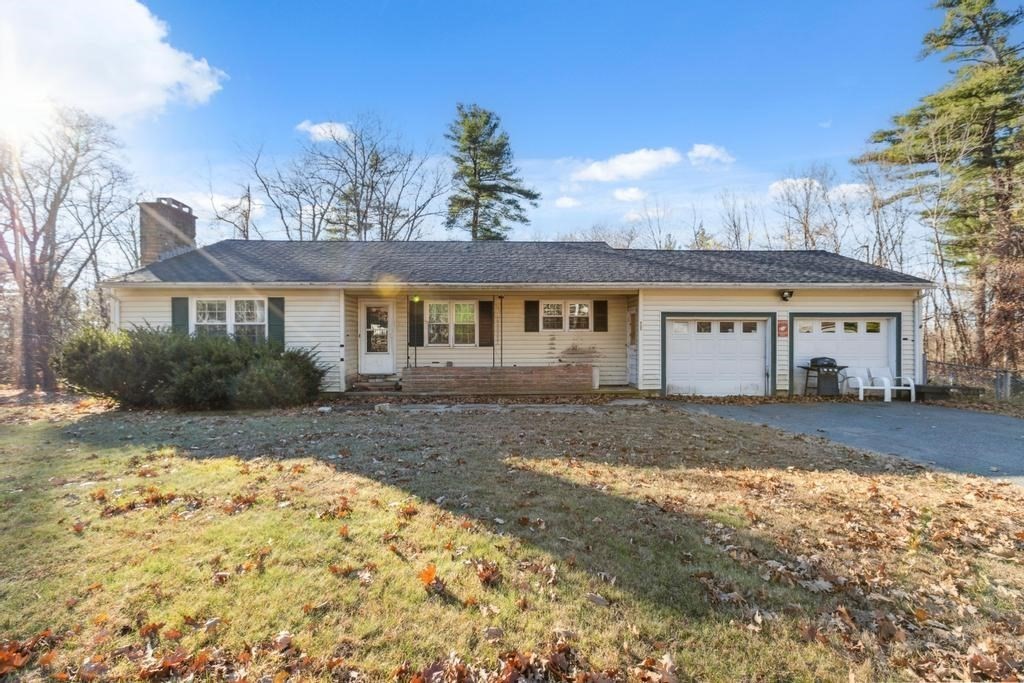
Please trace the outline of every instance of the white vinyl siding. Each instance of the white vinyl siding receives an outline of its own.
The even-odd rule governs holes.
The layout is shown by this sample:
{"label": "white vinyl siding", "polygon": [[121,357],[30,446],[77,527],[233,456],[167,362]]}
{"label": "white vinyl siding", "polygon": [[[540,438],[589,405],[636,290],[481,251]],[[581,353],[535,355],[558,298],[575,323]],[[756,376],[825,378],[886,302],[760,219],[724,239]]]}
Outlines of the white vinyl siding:
{"label": "white vinyl siding", "polygon": [[[474,294],[459,292],[457,297],[434,290],[415,291],[425,301],[490,301],[494,296],[494,347],[466,346],[451,347],[437,346],[407,347],[408,319],[406,296],[396,297],[397,332],[396,337],[396,362],[399,370],[414,363],[420,366],[444,366],[448,361],[459,367],[488,367],[500,364],[502,357],[502,308],[504,319],[504,366],[540,366],[574,362],[591,364],[598,368],[600,383],[604,385],[626,385],[626,295],[603,295],[590,291],[568,292],[549,290],[528,293],[505,293],[503,302],[490,292]],[[608,300],[608,331],[570,330],[524,332],[524,309],[526,300],[589,303],[595,300]]]}
{"label": "white vinyl siding", "polygon": [[[903,375],[912,375],[914,367],[914,340],[913,301],[917,294],[917,290],[796,289],[790,302],[782,301],[777,290],[729,289],[641,289],[639,362],[640,366],[639,389],[659,391],[662,387],[661,360],[661,318],[663,312],[705,312],[710,313],[751,312],[776,313],[778,321],[788,322],[790,312],[852,313],[851,319],[865,319],[857,313],[897,312],[902,314],[901,345]],[[789,344],[801,319],[797,318],[788,338],[776,338],[776,390],[782,393],[789,390]],[[774,330],[769,330],[770,336],[778,333]],[[840,328],[836,334],[842,334],[840,314]]]}
{"label": "white vinyl siding", "polygon": [[[192,299],[216,300],[285,297],[285,341],[288,348],[305,348],[316,352],[319,362],[329,371],[324,380],[324,391],[340,391],[342,387],[340,360],[342,352],[340,290],[325,290],[223,289],[124,289],[117,290],[116,295],[120,303],[120,328],[146,327],[171,328],[171,298],[176,297],[188,297]],[[349,320],[354,317],[355,309],[349,309],[346,316]]]}

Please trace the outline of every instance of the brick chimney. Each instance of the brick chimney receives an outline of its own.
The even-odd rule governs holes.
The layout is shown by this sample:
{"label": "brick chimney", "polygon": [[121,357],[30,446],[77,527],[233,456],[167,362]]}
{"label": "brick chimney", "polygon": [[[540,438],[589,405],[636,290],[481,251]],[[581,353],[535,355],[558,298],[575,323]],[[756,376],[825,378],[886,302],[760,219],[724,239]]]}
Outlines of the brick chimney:
{"label": "brick chimney", "polygon": [[144,267],[152,263],[195,248],[196,216],[189,206],[172,198],[160,197],[152,202],[140,202],[140,265]]}

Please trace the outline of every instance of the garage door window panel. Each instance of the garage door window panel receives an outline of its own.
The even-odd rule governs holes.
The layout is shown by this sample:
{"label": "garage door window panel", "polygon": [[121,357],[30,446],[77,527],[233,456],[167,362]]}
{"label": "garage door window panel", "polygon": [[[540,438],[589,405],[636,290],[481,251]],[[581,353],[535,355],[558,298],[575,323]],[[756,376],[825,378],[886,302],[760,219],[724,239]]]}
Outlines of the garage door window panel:
{"label": "garage door window panel", "polygon": [[836,323],[833,321],[821,321],[821,333],[826,334],[834,334],[836,331]]}
{"label": "garage door window panel", "polygon": [[742,323],[742,332],[745,334],[756,334],[758,330],[758,323],[755,321],[746,321]]}
{"label": "garage door window panel", "polygon": [[723,334],[730,334],[734,332],[735,326],[734,322],[719,322],[719,332]]}
{"label": "garage door window panel", "polygon": [[712,323],[709,321],[698,321],[696,325],[696,332],[699,334],[710,334],[712,331]]}
{"label": "garage door window panel", "polygon": [[865,324],[865,328],[866,333],[871,334],[881,334],[881,323],[877,321],[870,321]]}

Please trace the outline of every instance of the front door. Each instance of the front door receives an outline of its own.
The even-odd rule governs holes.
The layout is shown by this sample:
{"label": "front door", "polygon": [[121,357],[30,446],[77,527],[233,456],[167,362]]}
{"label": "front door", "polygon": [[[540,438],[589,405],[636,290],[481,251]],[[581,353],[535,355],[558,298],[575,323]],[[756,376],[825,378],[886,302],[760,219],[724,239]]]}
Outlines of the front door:
{"label": "front door", "polygon": [[385,301],[367,301],[360,305],[360,321],[361,333],[359,373],[365,375],[389,375],[395,373],[394,350],[394,303]]}

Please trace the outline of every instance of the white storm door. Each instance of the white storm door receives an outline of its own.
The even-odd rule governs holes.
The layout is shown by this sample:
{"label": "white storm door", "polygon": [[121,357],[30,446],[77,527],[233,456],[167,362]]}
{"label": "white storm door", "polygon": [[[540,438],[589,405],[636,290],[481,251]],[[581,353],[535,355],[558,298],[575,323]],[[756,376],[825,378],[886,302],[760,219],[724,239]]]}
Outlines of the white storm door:
{"label": "white storm door", "polygon": [[361,301],[360,306],[360,348],[359,373],[365,375],[389,375],[395,373],[395,326],[394,303],[389,301]]}
{"label": "white storm door", "polygon": [[632,386],[637,386],[638,380],[638,351],[637,347],[638,329],[638,313],[636,308],[629,308],[627,311],[627,344],[626,349],[627,371],[627,383]]}

